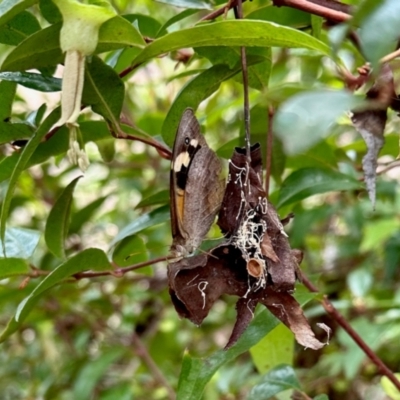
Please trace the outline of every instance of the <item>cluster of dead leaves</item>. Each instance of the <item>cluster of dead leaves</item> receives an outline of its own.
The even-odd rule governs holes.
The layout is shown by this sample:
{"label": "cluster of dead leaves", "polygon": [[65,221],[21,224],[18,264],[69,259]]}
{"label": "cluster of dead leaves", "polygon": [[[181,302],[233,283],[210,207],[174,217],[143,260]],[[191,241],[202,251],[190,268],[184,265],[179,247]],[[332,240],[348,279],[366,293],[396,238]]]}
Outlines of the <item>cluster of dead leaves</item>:
{"label": "cluster of dead leaves", "polygon": [[291,218],[281,221],[272,205],[267,199],[262,186],[262,163],[260,147],[257,143],[251,150],[251,159],[249,163],[244,149],[236,148],[229,164],[229,177],[224,197],[219,214],[218,224],[226,238],[224,243],[211,250],[209,254],[203,254],[183,259],[168,266],[168,274],[170,293],[174,305],[179,315],[189,319],[196,325],[200,325],[216,301],[223,295],[233,295],[239,298],[236,305],[237,319],[226,348],[232,346],[240,337],[252,319],[256,304],[261,303],[266,307],[293,332],[298,343],[308,348],[318,349],[325,345],[316,339],[307,321],[299,304],[292,295],[294,291],[296,276],[302,256],[301,252],[291,249],[282,225]]}

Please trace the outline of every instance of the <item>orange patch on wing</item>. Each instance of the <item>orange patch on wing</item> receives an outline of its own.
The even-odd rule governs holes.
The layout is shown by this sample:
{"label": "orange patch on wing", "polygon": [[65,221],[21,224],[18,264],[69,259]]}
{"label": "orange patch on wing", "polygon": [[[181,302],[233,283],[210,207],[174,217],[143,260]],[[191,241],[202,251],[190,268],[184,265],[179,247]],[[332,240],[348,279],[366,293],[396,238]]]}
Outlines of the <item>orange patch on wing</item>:
{"label": "orange patch on wing", "polygon": [[176,208],[178,220],[178,226],[181,226],[183,220],[184,208],[184,191],[181,189],[177,188],[176,191]]}

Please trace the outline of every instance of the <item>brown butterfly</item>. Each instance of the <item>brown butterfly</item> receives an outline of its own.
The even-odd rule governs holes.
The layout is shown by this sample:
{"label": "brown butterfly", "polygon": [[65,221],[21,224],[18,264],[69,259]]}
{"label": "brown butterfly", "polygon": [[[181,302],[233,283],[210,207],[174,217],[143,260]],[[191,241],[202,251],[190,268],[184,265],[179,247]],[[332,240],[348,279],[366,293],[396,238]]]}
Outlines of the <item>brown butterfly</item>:
{"label": "brown butterfly", "polygon": [[199,247],[210,228],[221,205],[225,183],[219,178],[222,167],[221,162],[216,155],[208,146],[200,130],[200,126],[191,108],[187,108],[183,114],[177,132],[173,149],[170,178],[171,222],[173,241],[171,248],[171,255],[175,258],[181,258],[191,255]]}

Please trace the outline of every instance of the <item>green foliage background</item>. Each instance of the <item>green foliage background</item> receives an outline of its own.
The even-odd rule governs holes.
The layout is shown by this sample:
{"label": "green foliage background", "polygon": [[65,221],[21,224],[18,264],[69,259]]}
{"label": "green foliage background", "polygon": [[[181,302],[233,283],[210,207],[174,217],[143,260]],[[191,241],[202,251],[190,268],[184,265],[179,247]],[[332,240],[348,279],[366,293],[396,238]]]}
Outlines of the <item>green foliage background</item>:
{"label": "green foliage background", "polygon": [[[200,328],[179,319],[169,300],[165,261],[129,273],[77,279],[71,276],[89,270],[100,273],[112,270],[111,262],[123,267],[166,255],[171,242],[168,205],[169,163],[154,148],[135,138],[172,145],[180,115],[186,107],[194,107],[210,145],[226,161],[236,145],[242,145],[244,132],[242,115],[243,91],[238,46],[247,45],[251,108],[251,134],[267,153],[268,112],[274,110],[274,133],[271,170],[270,197],[282,217],[293,211],[296,216],[287,229],[292,247],[304,250],[303,271],[327,294],[353,327],[394,372],[400,371],[400,279],[399,169],[389,168],[378,176],[376,209],[372,207],[362,183],[361,162],[367,148],[344,112],[358,105],[367,89],[363,88],[357,96],[345,91],[340,68],[355,72],[367,60],[342,32],[355,28],[361,40],[361,48],[376,71],[381,57],[394,50],[400,27],[398,1],[353,1],[355,20],[327,29],[321,17],[287,7],[279,8],[264,0],[243,3],[245,21],[235,21],[231,13],[215,22],[198,22],[221,2],[187,0],[130,2],[126,0],[110,1],[119,15],[102,26],[96,55],[88,57],[83,102],[86,106],[79,118],[81,138],[91,163],[85,174],[67,160],[68,132],[64,127],[48,135],[59,116],[62,53],[59,47],[60,15],[50,0],[0,0],[0,178],[2,242],[7,254],[0,258],[1,345],[0,358],[0,399],[159,399],[170,398],[189,399],[288,399],[295,388],[303,398],[384,399],[379,372],[346,333],[325,315],[316,298],[299,283],[296,295],[320,340],[326,341],[325,333],[315,325],[322,321],[334,330],[329,345],[317,352],[297,347],[290,331],[261,309],[239,343],[227,352],[222,351],[235,320],[235,298],[221,299]],[[385,133],[386,143],[380,154],[380,168],[392,167],[398,154],[398,115],[390,111]],[[31,139],[23,149],[12,145],[13,141]],[[221,236],[215,227],[210,237]],[[122,131],[130,138],[114,137]]]}

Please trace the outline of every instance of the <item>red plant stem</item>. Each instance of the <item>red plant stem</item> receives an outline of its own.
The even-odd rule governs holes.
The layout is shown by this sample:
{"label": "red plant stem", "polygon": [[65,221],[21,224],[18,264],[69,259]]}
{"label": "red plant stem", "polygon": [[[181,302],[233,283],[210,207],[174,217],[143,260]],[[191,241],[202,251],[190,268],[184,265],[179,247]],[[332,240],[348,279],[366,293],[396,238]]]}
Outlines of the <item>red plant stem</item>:
{"label": "red plant stem", "polygon": [[[400,392],[400,382],[393,373],[383,362],[377,355],[364,341],[359,335],[351,326],[344,317],[333,305],[325,295],[322,301],[322,305],[325,310],[348,334],[360,348],[370,359],[378,368],[380,372],[388,378]],[[310,292],[319,292],[318,288],[308,279],[304,272],[300,271],[301,277],[301,282],[307,287]]]}
{"label": "red plant stem", "polygon": [[160,257],[130,266],[122,268],[119,267],[112,271],[90,272],[92,271],[84,272],[80,272],[72,276],[76,279],[90,278],[104,276],[112,275],[118,277],[122,277],[126,273],[135,270],[160,262],[166,261],[170,258],[167,256]]}
{"label": "red plant stem", "polygon": [[325,5],[316,4],[318,3],[305,0],[273,0],[273,4],[278,7],[283,6],[291,7],[297,9],[317,15],[325,18],[332,21],[339,22],[344,22],[351,19],[351,15],[345,12],[336,10],[329,6],[329,2],[320,2]]}

